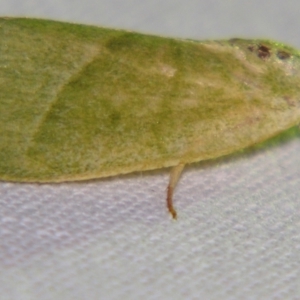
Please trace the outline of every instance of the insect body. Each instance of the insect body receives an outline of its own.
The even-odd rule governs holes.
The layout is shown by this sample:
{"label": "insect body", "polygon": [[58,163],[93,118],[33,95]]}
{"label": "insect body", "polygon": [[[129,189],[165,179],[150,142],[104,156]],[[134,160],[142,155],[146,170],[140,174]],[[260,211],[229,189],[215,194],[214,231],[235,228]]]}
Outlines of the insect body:
{"label": "insect body", "polygon": [[172,205],[173,190],[185,164],[222,156],[264,140],[299,123],[300,117],[300,52],[280,43],[264,40],[248,40],[238,39],[202,42],[159,37],[130,32],[43,20],[27,19],[0,18],[0,178],[4,180],[32,182],[59,182],[97,178],[138,171],[172,167],[167,200],[170,213],[176,218],[176,213]]}

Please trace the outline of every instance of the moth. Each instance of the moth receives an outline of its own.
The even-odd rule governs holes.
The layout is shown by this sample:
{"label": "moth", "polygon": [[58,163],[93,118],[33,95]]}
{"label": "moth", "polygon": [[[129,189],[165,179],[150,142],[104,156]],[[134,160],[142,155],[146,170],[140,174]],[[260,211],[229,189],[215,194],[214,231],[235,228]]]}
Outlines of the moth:
{"label": "moth", "polygon": [[184,166],[191,163],[223,156],[265,140],[300,123],[300,52],[284,44],[267,40],[232,39],[228,40],[200,41],[161,37],[132,32],[45,20],[18,18],[0,18],[0,179],[21,182],[57,182],[92,179],[145,170],[172,167],[167,193],[167,208],[175,219],[177,214],[172,204],[173,192]]}

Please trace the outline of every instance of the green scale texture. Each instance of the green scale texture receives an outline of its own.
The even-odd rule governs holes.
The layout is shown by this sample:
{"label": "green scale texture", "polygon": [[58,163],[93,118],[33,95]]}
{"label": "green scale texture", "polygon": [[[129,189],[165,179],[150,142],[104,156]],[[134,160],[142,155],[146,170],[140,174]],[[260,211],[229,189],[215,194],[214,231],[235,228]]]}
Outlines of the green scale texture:
{"label": "green scale texture", "polygon": [[87,179],[114,175],[136,171],[155,169],[219,157],[258,143],[298,124],[300,120],[300,52],[280,43],[264,40],[248,40],[238,39],[215,41],[198,41],[159,37],[124,31],[35,19],[0,18],[0,179],[15,181],[33,181],[44,182]]}

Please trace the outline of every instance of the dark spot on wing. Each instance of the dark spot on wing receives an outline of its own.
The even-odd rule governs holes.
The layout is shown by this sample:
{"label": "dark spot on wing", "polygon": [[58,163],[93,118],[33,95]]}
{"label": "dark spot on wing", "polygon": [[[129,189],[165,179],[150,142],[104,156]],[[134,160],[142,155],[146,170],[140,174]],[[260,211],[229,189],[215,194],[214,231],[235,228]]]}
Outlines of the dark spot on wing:
{"label": "dark spot on wing", "polygon": [[270,57],[271,55],[270,48],[267,47],[263,45],[260,45],[258,48],[257,53],[258,57],[264,59],[266,59]]}
{"label": "dark spot on wing", "polygon": [[[264,60],[269,59],[272,54],[271,48],[267,46],[262,44],[258,44],[258,45],[253,44],[248,46],[248,50],[256,54],[257,56],[258,57]],[[291,56],[292,55],[288,52],[284,50],[277,50],[276,55],[280,60],[286,60],[290,58]]]}
{"label": "dark spot on wing", "polygon": [[290,53],[287,52],[282,50],[278,50],[277,53],[277,57],[282,60],[284,60],[290,58],[291,54],[290,56]]}
{"label": "dark spot on wing", "polygon": [[271,56],[271,52],[269,47],[268,47],[264,45],[260,44],[258,45],[250,45],[248,46],[248,50],[255,53],[259,58],[263,59],[267,59]]}

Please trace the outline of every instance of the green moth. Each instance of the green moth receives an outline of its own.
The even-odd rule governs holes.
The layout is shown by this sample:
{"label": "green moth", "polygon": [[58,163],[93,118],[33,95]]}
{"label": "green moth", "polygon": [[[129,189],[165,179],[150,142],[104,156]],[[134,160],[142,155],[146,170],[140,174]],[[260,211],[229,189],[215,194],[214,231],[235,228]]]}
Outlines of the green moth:
{"label": "green moth", "polygon": [[0,18],[0,176],[2,180],[29,182],[56,182],[91,179],[138,171],[172,167],[167,196],[167,206],[174,219],[177,215],[172,204],[172,195],[181,172],[186,164],[222,156],[262,141],[298,124],[300,120],[300,52],[283,44],[266,40],[248,40],[240,39],[209,41],[180,40],[118,30],[35,19]]}

